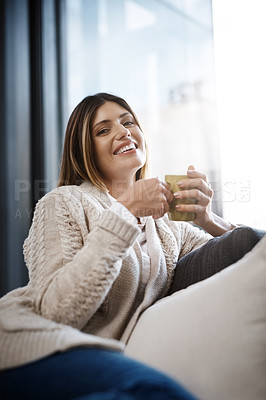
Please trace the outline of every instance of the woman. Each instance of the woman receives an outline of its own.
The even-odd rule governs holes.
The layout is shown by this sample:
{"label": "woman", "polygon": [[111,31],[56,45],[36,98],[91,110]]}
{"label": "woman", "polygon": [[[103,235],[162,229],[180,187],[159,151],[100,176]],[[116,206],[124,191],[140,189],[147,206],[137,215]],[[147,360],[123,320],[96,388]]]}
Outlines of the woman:
{"label": "woman", "polygon": [[[142,312],[168,293],[211,275],[243,255],[259,240],[259,235],[252,230],[237,229],[211,211],[212,192],[206,176],[190,166],[188,172],[189,179],[183,181],[182,199],[193,198],[198,202],[192,205],[179,205],[179,211],[190,211],[196,213],[195,223],[202,227],[205,231],[183,222],[177,223],[169,220],[167,216],[169,205],[177,194],[172,194],[168,185],[158,178],[147,178],[147,144],[139,123],[132,109],[123,99],[109,94],[101,93],[94,96],[88,96],[77,106],[70,117],[66,132],[59,184],[57,188],[43,197],[37,204],[32,225],[24,246],[24,254],[30,277],[28,286],[7,295],[2,301],[2,322],[6,343],[11,347],[16,339],[17,350],[4,352],[6,360],[2,362],[2,369],[11,368],[0,375],[1,382],[23,381],[35,371],[34,380],[40,389],[40,373],[53,374],[65,365],[77,365],[89,373],[90,385],[81,393],[75,392],[69,397],[64,397],[57,386],[52,386],[52,391],[59,390],[56,398],[72,398],[87,394],[86,390],[97,391],[92,385],[102,370],[111,365],[112,377],[101,378],[102,391],[114,390],[108,398],[128,398],[117,394],[119,390],[141,398],[156,398],[155,391],[162,398],[190,398],[188,393],[181,393],[181,389],[165,377],[158,379],[160,388],[147,384],[146,377],[157,372],[134,372],[134,376],[142,376],[142,381],[137,381],[137,386],[155,392],[132,392],[132,389],[121,388],[114,378],[118,376],[126,383],[128,378],[121,373],[127,369],[123,363],[128,363],[130,371],[132,361],[109,349],[121,349],[121,342],[126,344]],[[235,243],[226,263],[218,262],[213,266],[203,264],[195,275],[194,259],[200,251],[203,258],[212,251],[212,237],[221,235],[232,230],[241,233],[234,236]],[[104,347],[110,350],[86,349],[91,355],[85,357],[87,365],[75,360],[83,350],[68,350],[81,345]],[[72,370],[56,377],[57,382],[72,374]],[[243,234],[248,237],[246,246],[241,246]],[[47,384],[40,390],[48,397]],[[135,370],[140,371],[143,366],[134,364]],[[34,391],[27,394],[27,398],[34,397]],[[13,308],[13,319],[7,318]],[[75,383],[82,374],[79,372],[75,378]],[[164,397],[160,391],[165,384]],[[13,332],[12,340],[7,332]],[[175,272],[177,261],[180,268]],[[7,392],[17,388],[6,388]],[[214,245],[223,246],[223,242]]]}

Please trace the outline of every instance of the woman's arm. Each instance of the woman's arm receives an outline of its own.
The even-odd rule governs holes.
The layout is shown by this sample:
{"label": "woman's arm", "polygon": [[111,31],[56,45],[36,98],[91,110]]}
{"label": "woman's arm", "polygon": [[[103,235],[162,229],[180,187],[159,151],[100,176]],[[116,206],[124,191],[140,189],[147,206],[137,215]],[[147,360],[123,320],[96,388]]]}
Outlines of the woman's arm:
{"label": "woman's arm", "polygon": [[236,226],[225,220],[219,216],[211,212],[210,219],[205,224],[202,228],[209,233],[214,237],[219,236],[235,228]]}
{"label": "woman's arm", "polygon": [[[117,214],[108,209],[103,211],[100,217],[91,231],[84,235],[85,215],[84,210],[77,199],[68,199],[59,194],[48,194],[37,205],[32,226],[28,237],[25,242],[24,249],[25,258],[29,271],[32,290],[37,312],[49,319],[81,329],[93,315],[103,302],[119,273],[123,259],[139,232],[137,226],[123,219]],[[77,204],[73,205],[74,200]]]}

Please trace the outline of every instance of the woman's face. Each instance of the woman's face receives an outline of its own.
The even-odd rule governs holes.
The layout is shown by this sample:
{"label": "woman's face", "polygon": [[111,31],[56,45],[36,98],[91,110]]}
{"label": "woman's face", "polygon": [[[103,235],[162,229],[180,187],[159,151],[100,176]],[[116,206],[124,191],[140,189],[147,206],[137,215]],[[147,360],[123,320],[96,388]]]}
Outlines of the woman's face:
{"label": "woman's face", "polygon": [[104,182],[108,188],[119,181],[126,183],[134,181],[136,172],[144,165],[146,158],[145,144],[143,134],[136,122],[132,114],[115,102],[108,101],[97,109],[92,124],[92,134],[96,155],[96,163]]}

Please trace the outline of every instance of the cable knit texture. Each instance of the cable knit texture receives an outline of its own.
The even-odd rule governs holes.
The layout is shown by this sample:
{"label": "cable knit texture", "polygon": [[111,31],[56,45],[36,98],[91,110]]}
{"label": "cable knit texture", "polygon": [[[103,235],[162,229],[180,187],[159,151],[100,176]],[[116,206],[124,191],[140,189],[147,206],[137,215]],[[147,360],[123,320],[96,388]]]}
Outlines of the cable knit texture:
{"label": "cable knit texture", "polygon": [[166,295],[172,280],[177,259],[208,241],[211,236],[187,223],[169,221],[167,216],[155,221],[150,217],[144,218],[148,252],[151,261],[150,276],[142,299],[139,295],[143,260],[142,251],[137,240],[140,230],[128,210],[122,206],[112,206],[109,196],[86,181],[80,186],[66,186],[58,188],[44,196],[37,204],[29,234],[24,244],[24,255],[30,278],[28,286],[9,293],[0,300],[0,368],[10,368],[74,346],[85,345],[100,346],[122,350],[136,324],[141,313],[152,304]]}

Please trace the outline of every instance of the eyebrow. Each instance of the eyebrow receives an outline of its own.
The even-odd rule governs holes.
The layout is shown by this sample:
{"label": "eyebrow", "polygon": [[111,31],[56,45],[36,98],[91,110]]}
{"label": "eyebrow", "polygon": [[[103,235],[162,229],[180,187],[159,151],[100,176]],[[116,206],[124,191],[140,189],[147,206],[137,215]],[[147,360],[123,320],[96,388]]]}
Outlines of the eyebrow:
{"label": "eyebrow", "polygon": [[[112,121],[110,120],[106,119],[108,120],[103,120],[99,122],[94,125],[93,130],[99,125],[103,123],[106,123]],[[122,118],[127,115],[132,115],[131,113],[127,112],[124,113],[119,116],[119,118]]]}

